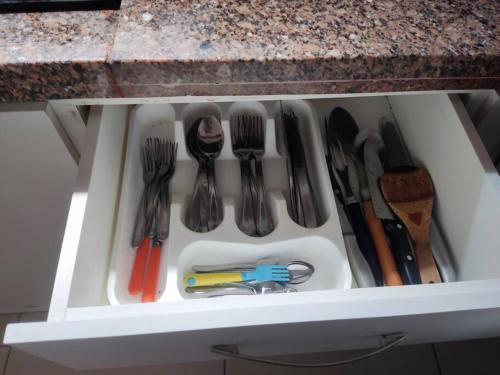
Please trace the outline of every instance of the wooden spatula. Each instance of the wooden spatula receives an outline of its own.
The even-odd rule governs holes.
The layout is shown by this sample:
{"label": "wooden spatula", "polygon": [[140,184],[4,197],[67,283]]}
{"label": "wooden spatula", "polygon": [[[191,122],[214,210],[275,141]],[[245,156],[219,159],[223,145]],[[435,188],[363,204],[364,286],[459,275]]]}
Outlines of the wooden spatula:
{"label": "wooden spatula", "polygon": [[434,195],[432,180],[428,172],[424,169],[411,167],[406,167],[395,171],[384,174],[380,179],[381,189],[385,199],[394,212],[406,226],[414,243],[417,261],[421,278],[423,283],[433,283],[442,282],[431,250],[429,236],[429,226],[431,221]]}

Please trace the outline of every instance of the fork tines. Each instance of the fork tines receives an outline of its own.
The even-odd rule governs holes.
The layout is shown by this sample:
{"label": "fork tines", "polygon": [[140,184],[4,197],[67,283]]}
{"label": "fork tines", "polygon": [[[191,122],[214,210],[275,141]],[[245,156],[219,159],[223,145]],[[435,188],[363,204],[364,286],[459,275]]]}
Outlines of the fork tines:
{"label": "fork tines", "polygon": [[142,160],[143,168],[147,171],[152,171],[164,165],[170,169],[175,167],[177,148],[177,143],[172,141],[167,138],[151,137],[147,137],[142,150]]}
{"label": "fork tines", "polygon": [[231,116],[231,140],[233,147],[233,151],[237,151],[239,149],[245,149],[252,150],[256,149],[259,151],[264,149],[263,119],[260,115],[255,115],[241,114]]}

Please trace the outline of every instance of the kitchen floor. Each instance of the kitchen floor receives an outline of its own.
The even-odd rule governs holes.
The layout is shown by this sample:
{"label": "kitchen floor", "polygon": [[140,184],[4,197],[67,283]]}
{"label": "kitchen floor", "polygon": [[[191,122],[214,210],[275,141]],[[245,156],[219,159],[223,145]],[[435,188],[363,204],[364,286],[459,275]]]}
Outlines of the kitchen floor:
{"label": "kitchen floor", "polygon": [[[205,375],[275,375],[300,375],[304,374],[323,375],[359,375],[369,373],[373,375],[392,373],[400,373],[404,370],[405,375],[458,375],[465,374],[486,375],[500,374],[500,338],[487,339],[398,347],[386,353],[352,364],[333,368],[299,369],[264,365],[238,360],[229,360],[171,365],[118,369],[94,370],[78,372],[10,348],[0,344],[0,375],[26,375],[37,374],[68,375],[79,373],[90,375],[126,375],[130,374],[197,375],[201,373]],[[317,353],[278,357],[282,359],[301,362],[333,361],[354,355],[363,351]],[[46,318],[46,312],[30,313],[0,315],[0,337],[3,337],[5,325],[12,322],[21,322],[40,321]]]}

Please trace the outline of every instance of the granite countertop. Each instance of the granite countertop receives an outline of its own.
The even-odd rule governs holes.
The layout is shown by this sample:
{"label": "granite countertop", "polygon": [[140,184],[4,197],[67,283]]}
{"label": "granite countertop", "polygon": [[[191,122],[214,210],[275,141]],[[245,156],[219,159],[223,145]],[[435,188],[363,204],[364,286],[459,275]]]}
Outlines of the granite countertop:
{"label": "granite countertop", "polygon": [[147,97],[189,95],[230,95],[371,92],[454,89],[500,88],[500,1],[431,0],[285,1],[204,0],[194,1],[123,0],[120,11],[42,13],[0,15],[0,101],[26,101],[62,98]]}

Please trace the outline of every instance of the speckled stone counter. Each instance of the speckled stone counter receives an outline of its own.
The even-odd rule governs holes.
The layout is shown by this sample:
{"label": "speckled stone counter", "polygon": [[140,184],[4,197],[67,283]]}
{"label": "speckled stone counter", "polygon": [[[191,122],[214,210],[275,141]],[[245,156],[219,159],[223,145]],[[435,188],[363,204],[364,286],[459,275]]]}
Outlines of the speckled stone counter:
{"label": "speckled stone counter", "polygon": [[116,11],[0,15],[0,101],[36,101],[59,98],[141,97],[189,95],[232,95],[329,93],[491,88],[500,88],[500,2],[496,0],[484,1],[438,1],[424,0],[386,1],[371,0],[359,1],[203,1],[122,0],[122,10]]}

